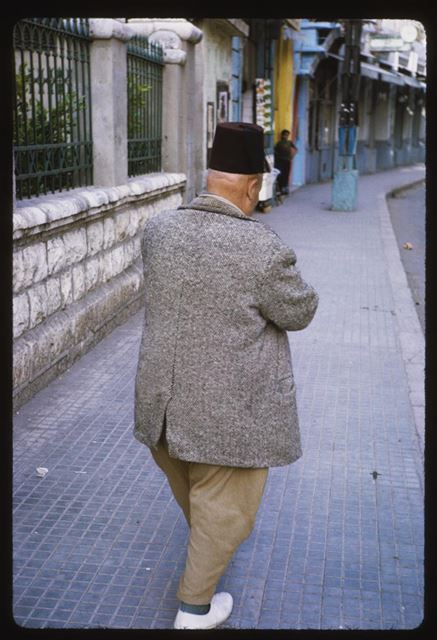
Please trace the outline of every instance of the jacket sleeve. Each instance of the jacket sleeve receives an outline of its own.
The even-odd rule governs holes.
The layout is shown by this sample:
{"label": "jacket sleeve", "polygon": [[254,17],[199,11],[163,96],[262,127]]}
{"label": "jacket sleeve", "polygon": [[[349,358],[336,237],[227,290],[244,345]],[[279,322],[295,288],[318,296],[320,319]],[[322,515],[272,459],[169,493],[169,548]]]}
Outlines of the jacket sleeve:
{"label": "jacket sleeve", "polygon": [[275,252],[270,261],[259,289],[259,308],[262,315],[266,320],[272,322],[280,328],[288,331],[303,330],[311,322],[317,309],[319,297],[314,288],[303,280],[296,265],[296,256],[293,250],[282,245]]}

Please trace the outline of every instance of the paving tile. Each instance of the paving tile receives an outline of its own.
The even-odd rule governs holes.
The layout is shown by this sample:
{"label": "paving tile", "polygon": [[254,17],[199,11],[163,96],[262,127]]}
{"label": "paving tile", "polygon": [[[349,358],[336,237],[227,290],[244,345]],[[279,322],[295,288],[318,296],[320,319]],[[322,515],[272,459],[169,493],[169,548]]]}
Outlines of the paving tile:
{"label": "paving tile", "polygon": [[72,616],[72,611],[68,609],[64,609],[59,606],[54,609],[53,610],[50,616],[50,621],[67,622]]}

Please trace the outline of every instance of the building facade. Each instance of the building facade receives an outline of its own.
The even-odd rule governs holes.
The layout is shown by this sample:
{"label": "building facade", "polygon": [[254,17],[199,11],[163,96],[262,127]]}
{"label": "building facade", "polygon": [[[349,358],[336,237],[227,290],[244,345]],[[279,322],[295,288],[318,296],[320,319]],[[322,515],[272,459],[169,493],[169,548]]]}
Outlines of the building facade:
{"label": "building facade", "polygon": [[[425,46],[420,40],[405,42],[394,29],[380,22],[371,20],[364,22],[361,44],[358,142],[356,157],[357,168],[360,173],[370,173],[402,165],[425,161],[425,107],[426,91]],[[341,98],[340,79],[344,54],[344,27],[339,23],[301,20],[301,29],[294,42],[294,60],[297,79],[296,110],[297,114],[296,141],[299,151],[294,160],[292,182],[295,186],[332,179],[336,170],[338,158],[338,116]],[[399,21],[398,30],[406,26],[407,21]]]}

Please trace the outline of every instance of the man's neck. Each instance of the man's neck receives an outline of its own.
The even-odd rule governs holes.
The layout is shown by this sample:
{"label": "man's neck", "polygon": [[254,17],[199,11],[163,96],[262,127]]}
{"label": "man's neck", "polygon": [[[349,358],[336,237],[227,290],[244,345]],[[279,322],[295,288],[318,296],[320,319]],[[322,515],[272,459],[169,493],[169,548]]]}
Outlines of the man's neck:
{"label": "man's neck", "polygon": [[234,207],[241,213],[244,215],[248,215],[238,207],[239,206],[227,198],[225,196],[210,192],[207,191],[205,195],[211,196],[217,198]]}

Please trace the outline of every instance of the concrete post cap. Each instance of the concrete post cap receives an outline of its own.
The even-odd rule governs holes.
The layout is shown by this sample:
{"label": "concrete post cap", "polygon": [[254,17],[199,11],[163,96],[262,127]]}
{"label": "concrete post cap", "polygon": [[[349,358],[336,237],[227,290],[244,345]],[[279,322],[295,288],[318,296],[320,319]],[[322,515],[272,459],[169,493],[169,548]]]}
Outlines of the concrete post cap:
{"label": "concrete post cap", "polygon": [[89,21],[91,38],[96,39],[106,39],[115,38],[126,42],[136,35],[136,31],[128,24],[120,22],[119,20],[103,18],[90,18]]}

